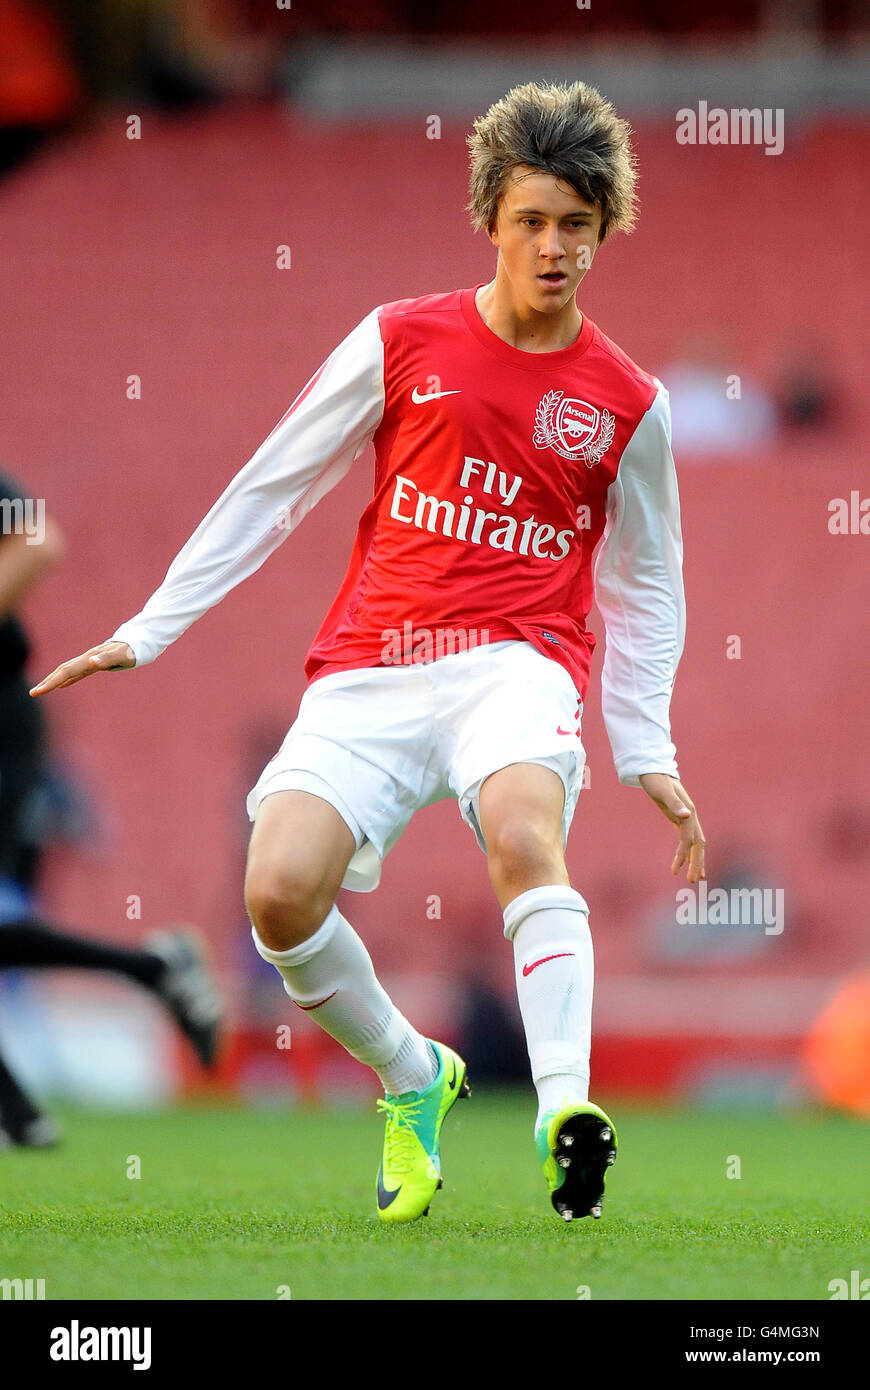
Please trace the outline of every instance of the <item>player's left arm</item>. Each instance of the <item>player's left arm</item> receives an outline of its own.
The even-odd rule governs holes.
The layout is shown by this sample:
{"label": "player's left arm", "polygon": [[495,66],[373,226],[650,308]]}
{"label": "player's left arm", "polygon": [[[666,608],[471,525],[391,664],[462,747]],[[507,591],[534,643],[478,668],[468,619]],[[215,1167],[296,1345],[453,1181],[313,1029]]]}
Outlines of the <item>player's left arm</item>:
{"label": "player's left arm", "polygon": [[639,774],[639,783],[669,820],[679,829],[679,844],[671,866],[671,874],[678,874],[683,864],[687,864],[687,880],[692,883],[706,878],[705,848],[706,843],[695,806],[685,787],[674,777],[660,773]]}
{"label": "player's left arm", "polygon": [[670,870],[676,874],[685,863],[690,883],[705,877],[705,841],[694,803],[680,780],[670,728],[670,701],[685,634],[685,602],[682,575],[682,542],[678,488],[671,444],[668,392],[662,385],[624,450],[616,477],[608,491],[606,528],[595,566],[595,593],[606,628],[606,650],[602,679],[602,709],[619,779],[625,785],[642,787],[679,832],[679,844]]}

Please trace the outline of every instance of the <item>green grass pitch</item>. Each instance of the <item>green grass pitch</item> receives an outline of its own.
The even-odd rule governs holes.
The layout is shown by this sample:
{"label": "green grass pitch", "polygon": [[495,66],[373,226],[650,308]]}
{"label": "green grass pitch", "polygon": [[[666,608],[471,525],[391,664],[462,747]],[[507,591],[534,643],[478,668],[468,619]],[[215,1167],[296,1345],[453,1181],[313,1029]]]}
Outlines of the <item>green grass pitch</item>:
{"label": "green grass pitch", "polygon": [[[156,1114],[65,1114],[65,1144],[52,1152],[0,1152],[0,1278],[44,1278],[46,1299],[183,1300],[353,1299],[576,1300],[585,1288],[593,1300],[829,1299],[828,1283],[857,1269],[870,1273],[866,1203],[867,1126],[848,1118],[814,1113],[785,1115],[612,1106],[621,1144],[601,1222],[561,1223],[552,1212],[531,1141],[532,1095],[485,1094],[482,1087],[448,1117],[441,1140],[445,1182],[428,1218],[397,1228],[380,1224],[373,1203],[383,1126],[373,1108],[271,1111],[192,1105]],[[134,1155],[140,1160],[141,1178],[126,1176]]]}

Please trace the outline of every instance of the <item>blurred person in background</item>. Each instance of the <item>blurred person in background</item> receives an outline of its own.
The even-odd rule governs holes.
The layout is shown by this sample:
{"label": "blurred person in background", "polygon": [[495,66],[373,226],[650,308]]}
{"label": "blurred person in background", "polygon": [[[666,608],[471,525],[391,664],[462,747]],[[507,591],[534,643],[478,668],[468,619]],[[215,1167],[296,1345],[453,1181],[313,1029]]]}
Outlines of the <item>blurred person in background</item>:
{"label": "blurred person in background", "polygon": [[61,13],[92,99],[99,104],[113,99],[138,100],[169,111],[228,98],[259,98],[270,94],[275,87],[282,49],[280,36],[251,32],[244,9],[232,0],[64,0]]}
{"label": "blurred person in background", "polygon": [[834,353],[833,347],[815,342],[813,353],[805,348],[789,345],[784,349],[777,387],[777,401],[781,418],[785,426],[793,432],[815,431],[826,436],[846,423],[844,404],[831,363]]}
{"label": "blurred person in background", "polygon": [[751,461],[752,451],[772,446],[779,437],[779,422],[776,406],[762,385],[743,368],[738,374],[734,367],[740,356],[728,353],[726,343],[704,325],[687,332],[677,358],[662,369],[662,379],[668,382],[674,446],[684,456],[695,459],[741,455]]}
{"label": "blurred person in background", "polygon": [[48,4],[36,4],[31,0],[0,0],[0,178],[42,147],[51,134],[67,129],[82,109],[84,90],[67,42],[61,21]]}
{"label": "blurred person in background", "polygon": [[87,122],[103,105],[118,101],[135,101],[170,111],[229,98],[254,99],[271,95],[279,85],[284,47],[281,33],[255,33],[246,22],[245,8],[229,0],[0,0],[0,177],[16,168],[51,139]]}
{"label": "blurred person in background", "polygon": [[[215,1058],[222,1005],[195,939],[184,931],[154,933],[143,948],[127,948],[58,929],[41,918],[34,899],[40,857],[34,846],[32,812],[46,771],[46,731],[43,711],[29,696],[25,670],[31,647],[17,612],[20,602],[63,557],[65,541],[57,524],[45,515],[43,499],[34,499],[9,476],[0,473],[0,969],[76,967],[119,974],[147,989],[164,1005],[193,1046],[202,1065],[209,1066]],[[14,1144],[38,1148],[57,1142],[58,1129],[19,1084],[0,1054],[0,1148]]]}

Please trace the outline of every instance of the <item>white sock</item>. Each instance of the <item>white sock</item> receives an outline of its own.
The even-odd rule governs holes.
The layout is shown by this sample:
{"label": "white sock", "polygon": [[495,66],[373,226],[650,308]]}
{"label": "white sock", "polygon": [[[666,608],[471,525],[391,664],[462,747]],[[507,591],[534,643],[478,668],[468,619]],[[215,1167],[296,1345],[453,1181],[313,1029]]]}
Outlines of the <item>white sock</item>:
{"label": "white sock", "polygon": [[504,934],[514,945],[516,988],[539,1105],[537,1124],[546,1110],[557,1109],[562,1103],[588,1100],[592,997],[594,970],[592,941],[588,923],[588,906],[579,893],[563,884],[531,889],[511,901],[504,913]]}
{"label": "white sock", "polygon": [[301,945],[280,953],[265,947],[252,926],[252,938],[259,955],[274,965],[283,979],[286,994],[356,1059],[374,1069],[388,1094],[396,1095],[425,1089],[436,1077],[439,1065],[432,1048],[394,1006],[376,978],[369,954],[354,930],[334,905],[319,929]]}

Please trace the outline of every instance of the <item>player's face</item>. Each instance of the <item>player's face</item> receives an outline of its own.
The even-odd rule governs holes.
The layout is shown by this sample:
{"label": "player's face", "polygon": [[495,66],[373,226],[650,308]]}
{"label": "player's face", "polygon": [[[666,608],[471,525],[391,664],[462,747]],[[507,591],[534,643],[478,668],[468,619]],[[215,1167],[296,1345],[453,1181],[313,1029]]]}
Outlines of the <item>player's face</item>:
{"label": "player's face", "polygon": [[516,169],[499,206],[497,221],[490,238],[500,251],[500,269],[510,282],[514,295],[539,312],[557,313],[571,303],[581,280],[591,265],[598,242],[601,220],[600,207],[588,202],[569,186],[552,175],[525,168]]}

